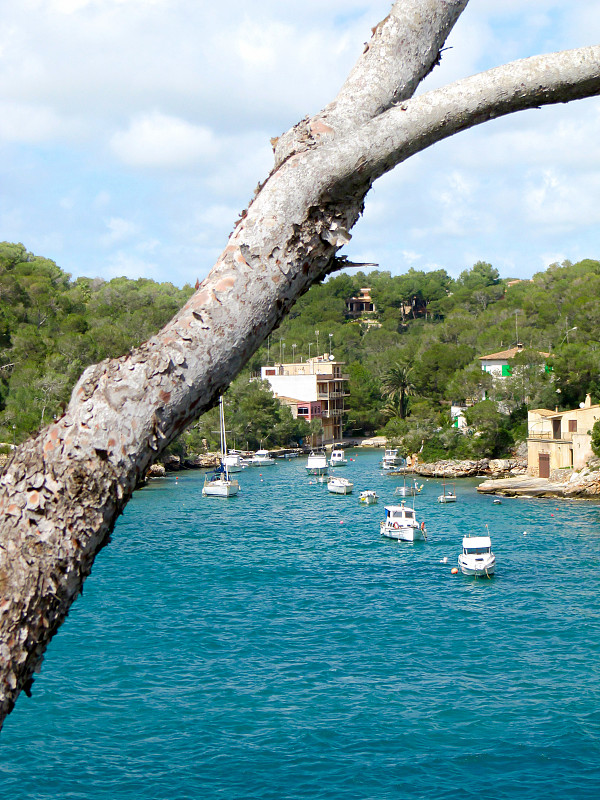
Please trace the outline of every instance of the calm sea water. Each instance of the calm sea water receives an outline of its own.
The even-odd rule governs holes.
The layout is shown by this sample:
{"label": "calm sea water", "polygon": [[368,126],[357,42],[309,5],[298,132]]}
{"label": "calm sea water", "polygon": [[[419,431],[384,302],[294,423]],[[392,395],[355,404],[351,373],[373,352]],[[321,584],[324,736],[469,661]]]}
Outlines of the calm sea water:
{"label": "calm sea water", "polygon": [[[15,800],[96,800],[208,798],[312,798],[596,798],[600,797],[600,505],[592,503],[513,499],[498,505],[475,492],[476,481],[459,481],[457,505],[439,505],[440,481],[426,481],[415,507],[430,529],[428,543],[395,543],[379,537],[379,521],[400,480],[380,473],[379,453],[354,451],[354,462],[336,472],[354,480],[354,495],[331,496],[323,484],[309,483],[302,459],[244,471],[239,477],[243,492],[228,500],[201,497],[202,473],[188,473],[156,481],[134,495],[63,628],[52,643],[31,700],[22,696],[0,735],[0,797]],[[464,532],[484,533],[488,523],[498,563],[492,580],[452,575]],[[380,505],[360,507],[358,490],[375,487],[381,496]]]}

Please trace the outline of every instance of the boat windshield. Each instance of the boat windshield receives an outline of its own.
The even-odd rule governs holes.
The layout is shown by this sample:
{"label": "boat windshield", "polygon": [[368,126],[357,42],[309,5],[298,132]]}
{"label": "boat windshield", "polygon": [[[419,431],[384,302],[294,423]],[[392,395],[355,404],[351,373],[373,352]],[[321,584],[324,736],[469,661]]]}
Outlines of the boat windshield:
{"label": "boat windshield", "polygon": [[465,547],[463,551],[465,555],[469,555],[486,554],[491,552],[491,547]]}

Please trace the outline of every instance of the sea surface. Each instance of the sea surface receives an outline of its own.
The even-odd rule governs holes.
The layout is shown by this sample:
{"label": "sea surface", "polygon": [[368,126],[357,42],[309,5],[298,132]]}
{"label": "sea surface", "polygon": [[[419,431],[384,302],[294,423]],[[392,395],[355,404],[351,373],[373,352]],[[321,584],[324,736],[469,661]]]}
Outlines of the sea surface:
{"label": "sea surface", "polygon": [[[335,471],[355,481],[354,494],[337,497],[305,474],[305,457],[240,473],[241,492],[236,498],[201,498],[203,472],[186,472],[156,480],[133,496],[63,627],[50,646],[30,700],[22,695],[0,734],[0,797],[12,800],[112,800],[409,798],[525,798],[600,798],[600,505],[591,502],[503,499],[500,506],[475,491],[478,480],[458,481],[456,505],[437,504],[442,482],[426,479],[415,509],[430,531],[428,542],[398,543],[380,537],[379,522],[402,480],[380,472],[380,452],[354,450],[349,465]],[[497,559],[496,576],[480,580],[452,574],[465,533],[484,534],[488,525]],[[360,507],[357,492],[370,487],[379,491],[380,505]]]}

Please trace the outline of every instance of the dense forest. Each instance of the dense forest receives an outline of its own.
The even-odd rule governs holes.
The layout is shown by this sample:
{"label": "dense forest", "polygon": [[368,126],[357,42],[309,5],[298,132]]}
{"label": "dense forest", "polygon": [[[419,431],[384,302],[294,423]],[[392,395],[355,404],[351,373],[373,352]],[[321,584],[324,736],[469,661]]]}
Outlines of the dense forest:
{"label": "dense forest", "polygon": [[[491,265],[480,261],[454,280],[444,269],[426,272],[413,269],[399,277],[383,271],[339,275],[313,287],[300,299],[282,325],[269,338],[227,393],[227,424],[231,443],[252,448],[297,442],[309,433],[305,422],[293,420],[288,408],[281,408],[264,385],[249,378],[267,361],[298,361],[331,350],[350,375],[346,427],[349,437],[383,433],[394,439],[405,452],[422,452],[425,458],[503,455],[525,436],[527,407],[573,408],[590,393],[594,402],[600,401],[600,261],[586,260],[576,263],[554,264],[528,281],[503,280]],[[194,290],[148,280],[72,278],[52,261],[32,254],[21,244],[1,243],[0,248],[0,442],[18,442],[60,414],[81,371],[90,364],[125,353],[161,329]],[[525,346],[511,364],[511,377],[495,381],[482,371],[479,356],[511,348],[519,341]],[[215,446],[218,426],[214,409],[198,421],[174,448]],[[357,319],[348,315],[345,300],[369,286],[376,311]],[[452,427],[450,403],[468,401],[466,435]]]}

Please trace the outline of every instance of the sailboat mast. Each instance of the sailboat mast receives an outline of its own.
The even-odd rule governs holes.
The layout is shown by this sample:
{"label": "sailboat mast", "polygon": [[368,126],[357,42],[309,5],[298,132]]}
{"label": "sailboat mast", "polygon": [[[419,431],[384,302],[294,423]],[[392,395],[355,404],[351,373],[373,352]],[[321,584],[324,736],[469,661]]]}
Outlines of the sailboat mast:
{"label": "sailboat mast", "polygon": [[221,394],[220,401],[220,422],[221,444],[221,453],[222,461],[225,471],[226,480],[229,480],[228,466],[226,457],[227,453],[226,444],[226,438],[224,418],[224,400]]}

